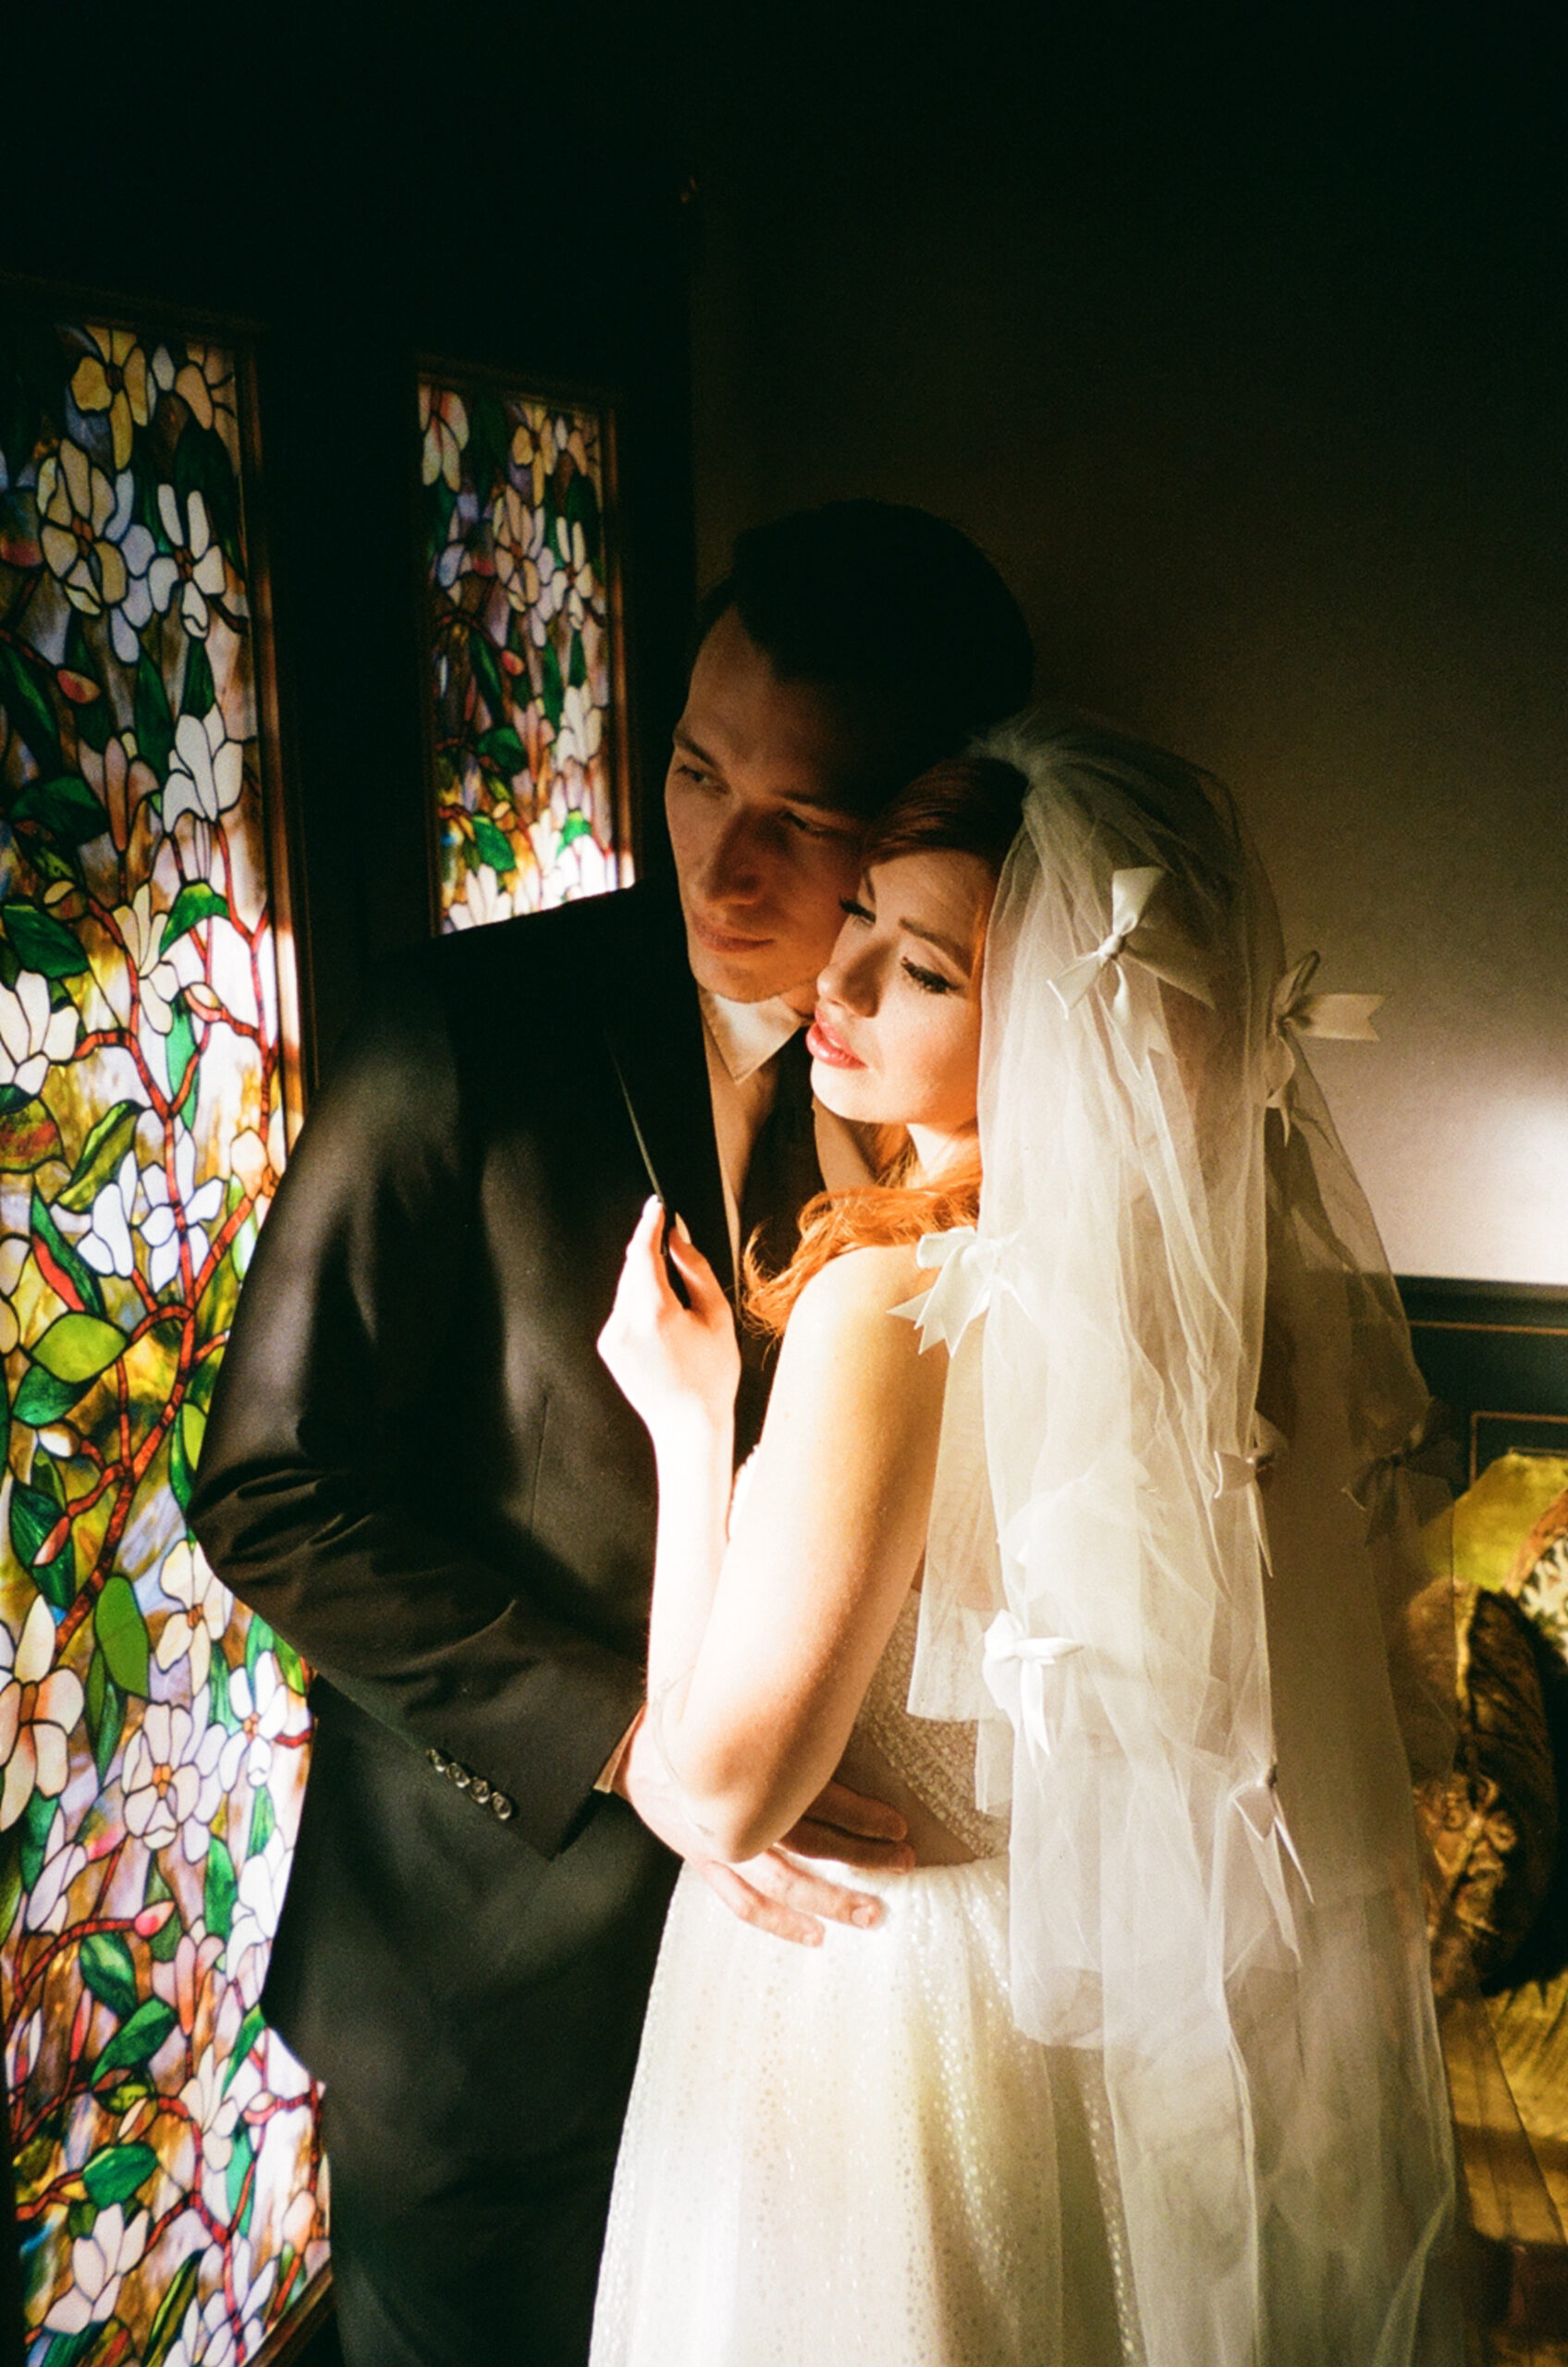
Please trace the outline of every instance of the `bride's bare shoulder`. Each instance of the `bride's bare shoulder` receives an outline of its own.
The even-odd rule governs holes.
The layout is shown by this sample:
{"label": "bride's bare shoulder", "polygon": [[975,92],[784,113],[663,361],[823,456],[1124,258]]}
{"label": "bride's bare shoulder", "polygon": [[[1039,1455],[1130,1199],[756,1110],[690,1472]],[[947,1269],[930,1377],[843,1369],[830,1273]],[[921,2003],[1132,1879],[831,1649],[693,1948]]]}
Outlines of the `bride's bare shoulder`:
{"label": "bride's bare shoulder", "polygon": [[[918,1266],[913,1245],[870,1245],[851,1249],[831,1259],[806,1282],[791,1314],[789,1331],[829,1339],[870,1327],[879,1331],[882,1319],[926,1288],[932,1277]],[[900,1323],[888,1326],[892,1343],[914,1343],[914,1327]]]}

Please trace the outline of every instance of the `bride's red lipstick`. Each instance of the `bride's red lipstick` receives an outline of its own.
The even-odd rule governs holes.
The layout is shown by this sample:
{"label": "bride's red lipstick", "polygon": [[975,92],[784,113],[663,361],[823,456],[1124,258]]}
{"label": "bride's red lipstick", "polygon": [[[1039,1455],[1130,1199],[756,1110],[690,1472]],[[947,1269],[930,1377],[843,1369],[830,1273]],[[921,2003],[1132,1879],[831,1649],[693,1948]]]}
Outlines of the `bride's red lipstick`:
{"label": "bride's red lipstick", "polygon": [[812,1057],[827,1066],[843,1069],[862,1068],[865,1065],[830,1031],[818,1013],[807,1032],[806,1044]]}

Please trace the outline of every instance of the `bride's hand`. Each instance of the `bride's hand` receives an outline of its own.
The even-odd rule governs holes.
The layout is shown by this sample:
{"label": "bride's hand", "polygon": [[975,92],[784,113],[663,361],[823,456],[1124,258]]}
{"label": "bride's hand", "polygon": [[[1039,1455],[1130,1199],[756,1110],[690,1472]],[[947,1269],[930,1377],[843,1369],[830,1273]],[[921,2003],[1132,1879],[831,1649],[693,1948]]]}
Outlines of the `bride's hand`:
{"label": "bride's hand", "polygon": [[697,1410],[708,1420],[727,1419],[732,1406],[741,1367],[733,1315],[728,1298],[706,1259],[690,1240],[679,1218],[669,1231],[668,1248],[691,1303],[683,1307],[669,1281],[662,1244],[663,1210],[657,1198],[649,1197],[629,1245],[614,1305],[596,1344],[601,1358],[657,1442],[662,1427]]}

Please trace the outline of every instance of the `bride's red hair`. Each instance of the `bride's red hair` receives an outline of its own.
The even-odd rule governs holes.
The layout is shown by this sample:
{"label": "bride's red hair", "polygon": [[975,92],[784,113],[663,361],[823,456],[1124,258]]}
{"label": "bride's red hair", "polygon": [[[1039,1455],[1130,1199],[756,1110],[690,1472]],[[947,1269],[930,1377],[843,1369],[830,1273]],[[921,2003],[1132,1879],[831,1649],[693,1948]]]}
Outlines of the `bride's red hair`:
{"label": "bride's red hair", "polygon": [[[799,1245],[786,1268],[771,1276],[761,1266],[753,1238],[742,1257],[743,1316],[754,1328],[774,1338],[781,1334],[804,1283],[834,1257],[859,1246],[915,1243],[925,1233],[975,1221],[981,1178],[978,1152],[929,1184],[907,1181],[916,1168],[913,1147],[902,1126],[880,1129],[875,1183],[846,1193],[819,1193],[802,1210]],[[1015,768],[994,758],[950,759],[928,770],[895,797],[873,825],[864,852],[863,869],[921,851],[977,854],[997,876],[1018,828],[1026,782]]]}

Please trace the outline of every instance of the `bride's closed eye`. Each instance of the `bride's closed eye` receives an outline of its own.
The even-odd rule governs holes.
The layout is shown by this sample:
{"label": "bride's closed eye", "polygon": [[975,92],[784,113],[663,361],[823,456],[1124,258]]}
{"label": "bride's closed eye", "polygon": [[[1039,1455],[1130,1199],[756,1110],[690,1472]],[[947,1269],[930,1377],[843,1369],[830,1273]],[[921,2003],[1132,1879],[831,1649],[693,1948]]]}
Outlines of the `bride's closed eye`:
{"label": "bride's closed eye", "polygon": [[875,921],[875,913],[863,902],[851,897],[839,898],[839,906],[846,917],[868,924]]}

